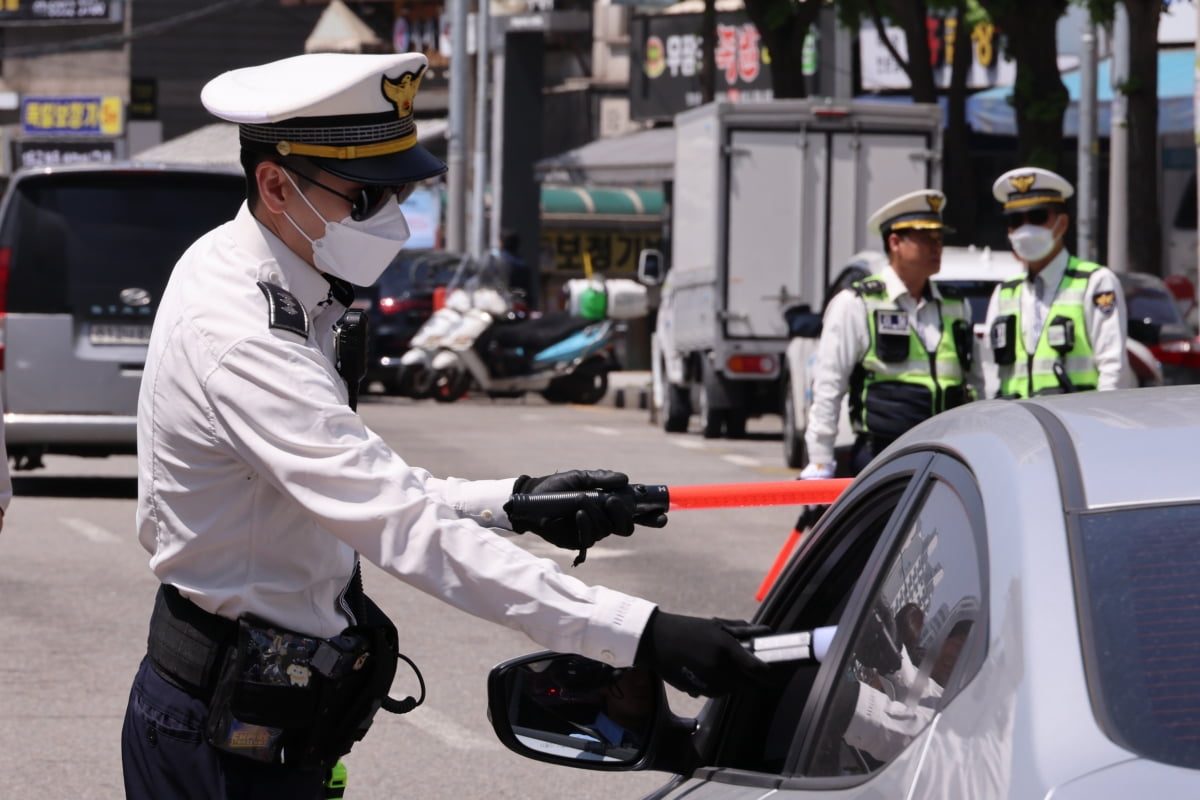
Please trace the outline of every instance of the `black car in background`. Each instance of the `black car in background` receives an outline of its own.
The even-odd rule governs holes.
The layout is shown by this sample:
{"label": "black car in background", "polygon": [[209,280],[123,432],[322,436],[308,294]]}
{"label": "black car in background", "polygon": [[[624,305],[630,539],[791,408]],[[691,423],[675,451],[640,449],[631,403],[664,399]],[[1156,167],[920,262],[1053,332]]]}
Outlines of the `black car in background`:
{"label": "black car in background", "polygon": [[395,258],[374,286],[356,289],[355,307],[367,310],[369,321],[368,366],[363,388],[368,391],[373,383],[381,383],[386,394],[397,393],[396,377],[399,360],[408,349],[413,336],[433,313],[435,290],[447,286],[462,260],[461,254],[432,249],[405,249]]}

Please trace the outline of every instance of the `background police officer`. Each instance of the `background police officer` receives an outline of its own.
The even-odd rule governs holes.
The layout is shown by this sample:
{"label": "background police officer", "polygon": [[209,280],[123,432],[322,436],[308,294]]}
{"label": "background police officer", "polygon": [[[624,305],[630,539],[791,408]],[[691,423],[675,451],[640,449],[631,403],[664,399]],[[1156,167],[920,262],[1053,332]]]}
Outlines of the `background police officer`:
{"label": "background police officer", "polygon": [[859,281],[836,295],[826,308],[816,359],[812,398],[805,437],[809,463],[799,476],[807,480],[834,476],[834,445],[843,396],[849,391],[851,424],[857,434],[850,462],[854,475],[898,436],[930,416],[966,402],[970,398],[971,342],[970,308],[963,300],[943,297],[930,279],[941,267],[944,195],[936,190],[921,190],[898,197],[875,212],[867,223],[871,233],[881,235],[889,263],[879,274]]}
{"label": "background police officer", "polygon": [[397,630],[361,590],[359,555],[392,575],[477,616],[523,631],[542,646],[618,665],[643,664],[690,693],[718,694],[763,675],[767,666],[747,653],[725,622],[668,614],[649,601],[582,582],[500,536],[496,529],[535,533],[560,546],[583,550],[608,533],[629,535],[635,523],[666,524],[656,512],[641,520],[615,499],[583,501],[561,517],[505,512],[511,494],[624,487],[627,476],[604,470],[487,481],[441,479],[405,463],[350,407],[347,383],[339,373],[335,331],[354,295],[349,285],[376,281],[408,237],[398,200],[414,182],[441,174],[446,167],[418,144],[412,104],[427,62],[421,54],[358,55],[312,54],[225,73],[206,85],[201,100],[218,117],[238,123],[249,197],[234,219],[200,238],[177,263],[159,306],[141,385],[138,418],[138,534],[161,584],[151,618],[147,652],[131,689],[121,741],[126,792],[129,798],[313,798],[322,796],[325,775],[386,699],[396,661]]}
{"label": "background police officer", "polygon": [[987,397],[1019,398],[1070,391],[1115,389],[1130,384],[1126,353],[1126,308],[1120,282],[1109,268],[1071,256],[1063,244],[1070,220],[1064,205],[1074,189],[1064,177],[1043,168],[1023,167],[1006,172],[993,183],[993,195],[1002,205],[1014,254],[1025,266],[1025,272],[998,285],[989,303],[986,325],[989,337],[984,370]]}

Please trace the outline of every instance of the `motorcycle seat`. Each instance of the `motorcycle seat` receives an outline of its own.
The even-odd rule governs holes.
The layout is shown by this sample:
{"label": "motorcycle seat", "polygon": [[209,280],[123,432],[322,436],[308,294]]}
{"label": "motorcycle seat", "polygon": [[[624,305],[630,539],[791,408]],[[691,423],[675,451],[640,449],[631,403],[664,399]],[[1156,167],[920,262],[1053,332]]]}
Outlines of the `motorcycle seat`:
{"label": "motorcycle seat", "polygon": [[596,322],[564,312],[551,312],[536,318],[509,321],[494,325],[491,331],[493,343],[503,348],[510,349],[520,348],[530,353],[537,353],[574,333]]}

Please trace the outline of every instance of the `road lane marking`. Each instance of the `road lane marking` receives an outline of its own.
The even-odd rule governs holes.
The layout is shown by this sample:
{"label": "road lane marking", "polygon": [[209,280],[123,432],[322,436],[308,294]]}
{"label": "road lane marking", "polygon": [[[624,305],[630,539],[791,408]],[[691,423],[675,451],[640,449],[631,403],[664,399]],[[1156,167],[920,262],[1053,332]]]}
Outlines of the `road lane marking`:
{"label": "road lane marking", "polygon": [[440,712],[427,706],[423,706],[418,713],[409,716],[405,715],[405,720],[425,733],[436,738],[445,745],[460,750],[475,750],[490,747],[493,743],[493,739],[483,737],[472,729],[459,724]]}
{"label": "road lane marking", "polygon": [[582,426],[584,430],[603,436],[616,436],[620,435],[620,431],[614,428],[591,425]]}
{"label": "road lane marking", "polygon": [[753,457],[736,454],[726,454],[720,457],[726,461],[735,465],[745,467],[749,467],[753,468],[761,465],[761,461]]}
{"label": "road lane marking", "polygon": [[63,518],[62,522],[69,528],[91,542],[99,544],[118,544],[123,540],[106,529],[88,520],[77,518]]}
{"label": "road lane marking", "polygon": [[685,449],[696,450],[701,450],[706,448],[705,444],[703,442],[688,438],[671,438],[667,440],[674,445]]}

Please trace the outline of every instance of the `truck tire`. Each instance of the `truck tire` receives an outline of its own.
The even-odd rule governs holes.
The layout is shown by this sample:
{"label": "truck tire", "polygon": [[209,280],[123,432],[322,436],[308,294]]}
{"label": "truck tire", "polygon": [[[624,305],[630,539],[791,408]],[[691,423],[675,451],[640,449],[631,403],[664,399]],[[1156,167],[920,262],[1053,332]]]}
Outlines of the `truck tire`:
{"label": "truck tire", "polygon": [[795,468],[801,468],[806,464],[805,446],[804,439],[800,429],[792,389],[790,372],[783,379],[783,444],[785,460],[788,467]]}
{"label": "truck tire", "polygon": [[741,439],[746,437],[748,416],[742,412],[731,411],[726,412],[725,425],[725,432],[727,437],[733,439]]}
{"label": "truck tire", "polygon": [[668,433],[685,433],[688,429],[690,413],[688,393],[686,388],[669,383],[665,383],[663,397],[663,403],[661,411],[664,431]]}
{"label": "truck tire", "polygon": [[717,409],[713,408],[706,388],[701,385],[699,394],[700,398],[700,406],[699,413],[702,428],[701,432],[703,437],[707,439],[721,438],[725,430],[728,413],[726,409]]}

